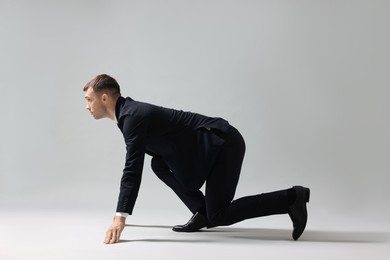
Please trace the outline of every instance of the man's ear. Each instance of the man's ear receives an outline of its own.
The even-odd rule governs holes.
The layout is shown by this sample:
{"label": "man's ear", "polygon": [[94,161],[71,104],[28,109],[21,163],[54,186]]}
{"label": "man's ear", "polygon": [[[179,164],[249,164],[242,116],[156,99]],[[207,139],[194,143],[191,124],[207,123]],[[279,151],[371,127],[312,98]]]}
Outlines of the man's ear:
{"label": "man's ear", "polygon": [[103,95],[102,93],[101,100],[104,102],[106,102],[108,98],[107,94],[105,92]]}

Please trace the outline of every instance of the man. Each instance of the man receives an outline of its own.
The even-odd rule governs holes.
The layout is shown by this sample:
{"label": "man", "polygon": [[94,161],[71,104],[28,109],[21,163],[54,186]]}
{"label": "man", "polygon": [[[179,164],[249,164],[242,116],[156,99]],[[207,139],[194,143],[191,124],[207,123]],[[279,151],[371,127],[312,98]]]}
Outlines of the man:
{"label": "man", "polygon": [[[245,151],[245,143],[240,133],[224,119],[207,117],[199,114],[160,107],[126,98],[121,96],[120,87],[116,80],[108,75],[103,74],[97,76],[85,85],[84,90],[87,103],[86,107],[95,119],[108,118],[115,120],[123,135],[127,150],[116,213],[112,224],[106,234],[104,243],[109,244],[118,242],[125,225],[126,217],[132,213],[140,185],[145,153],[152,156],[151,166],[156,175],[173,190],[193,214],[192,218],[185,224],[174,226],[172,231],[181,232],[195,232],[204,227],[227,226],[246,219],[277,214],[289,214],[293,224],[292,236],[294,240],[298,239],[305,229],[307,220],[307,213],[306,204],[309,200],[310,189],[300,186],[295,186],[289,189],[249,196],[233,200],[240,173]],[[204,195],[199,189],[206,183]]]}

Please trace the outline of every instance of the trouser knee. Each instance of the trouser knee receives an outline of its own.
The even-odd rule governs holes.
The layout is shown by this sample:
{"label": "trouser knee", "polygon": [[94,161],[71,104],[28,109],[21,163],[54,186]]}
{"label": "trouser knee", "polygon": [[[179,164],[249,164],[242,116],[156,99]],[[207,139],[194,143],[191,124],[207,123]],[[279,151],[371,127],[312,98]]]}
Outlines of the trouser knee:
{"label": "trouser knee", "polygon": [[212,215],[213,216],[208,216],[209,225],[208,225],[209,227],[224,226],[229,225],[231,224],[226,217],[226,213],[225,215],[224,212],[220,212],[220,213]]}
{"label": "trouser knee", "polygon": [[165,174],[170,172],[170,171],[168,167],[165,162],[161,159],[156,157],[153,157],[151,161],[151,167],[153,171],[160,179],[164,179],[164,176]]}

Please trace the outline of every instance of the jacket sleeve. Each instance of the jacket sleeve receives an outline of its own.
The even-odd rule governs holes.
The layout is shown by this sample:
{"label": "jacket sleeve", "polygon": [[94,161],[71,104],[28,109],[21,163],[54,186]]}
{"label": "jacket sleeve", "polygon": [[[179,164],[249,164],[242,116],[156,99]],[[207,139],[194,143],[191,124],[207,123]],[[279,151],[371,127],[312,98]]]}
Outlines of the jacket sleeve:
{"label": "jacket sleeve", "polygon": [[121,119],[122,120],[122,131],[126,145],[126,159],[120,186],[120,190],[116,212],[125,212],[131,214],[135,204],[140,186],[145,154],[145,138],[148,125],[148,121],[147,119],[131,115],[127,115]]}

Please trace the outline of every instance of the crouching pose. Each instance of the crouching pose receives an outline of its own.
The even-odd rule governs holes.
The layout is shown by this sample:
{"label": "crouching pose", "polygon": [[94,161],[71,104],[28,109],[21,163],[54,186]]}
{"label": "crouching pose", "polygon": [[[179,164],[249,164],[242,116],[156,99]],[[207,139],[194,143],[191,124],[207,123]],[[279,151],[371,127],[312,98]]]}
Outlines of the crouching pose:
{"label": "crouching pose", "polygon": [[[181,232],[194,232],[205,227],[227,226],[247,219],[277,214],[288,214],[292,221],[293,227],[292,237],[295,241],[300,237],[306,227],[307,217],[306,204],[309,200],[310,190],[299,185],[288,189],[265,193],[234,199],[234,195],[239,178],[245,151],[245,142],[238,130],[222,118],[209,117],[195,113],[166,108],[133,100],[129,97],[122,97],[119,85],[115,79],[105,74],[97,76],[85,85],[84,90],[87,103],[86,107],[95,119],[110,118],[116,122],[123,135],[127,151],[116,212],[113,223],[106,233],[105,242],[109,244],[118,242],[127,216],[132,213],[140,186],[145,154],[152,156],[151,166],[156,176],[172,189],[193,214],[192,218],[186,224],[174,226],[172,231]],[[206,182],[204,194],[199,190]]]}

